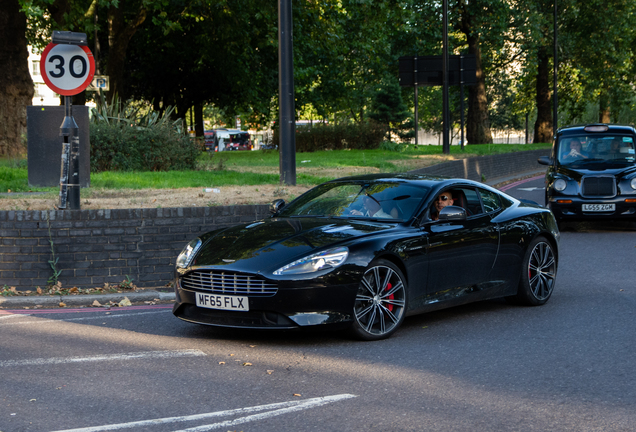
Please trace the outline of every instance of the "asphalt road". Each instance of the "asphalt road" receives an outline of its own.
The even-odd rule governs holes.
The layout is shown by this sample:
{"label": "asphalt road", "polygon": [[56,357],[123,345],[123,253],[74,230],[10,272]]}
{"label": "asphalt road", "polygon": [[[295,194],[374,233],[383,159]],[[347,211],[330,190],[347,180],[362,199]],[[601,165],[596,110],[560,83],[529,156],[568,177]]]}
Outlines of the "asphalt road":
{"label": "asphalt road", "polygon": [[[484,302],[409,318],[391,340],[358,343],[337,332],[278,333],[214,329],[180,322],[165,305],[110,310],[32,310],[0,315],[0,432],[45,431],[261,431],[632,431],[636,429],[636,230],[628,224],[569,224],[562,233],[557,287],[550,301],[543,307],[514,307],[500,301]],[[542,189],[526,190],[541,179],[510,186],[507,193],[541,202]]]}

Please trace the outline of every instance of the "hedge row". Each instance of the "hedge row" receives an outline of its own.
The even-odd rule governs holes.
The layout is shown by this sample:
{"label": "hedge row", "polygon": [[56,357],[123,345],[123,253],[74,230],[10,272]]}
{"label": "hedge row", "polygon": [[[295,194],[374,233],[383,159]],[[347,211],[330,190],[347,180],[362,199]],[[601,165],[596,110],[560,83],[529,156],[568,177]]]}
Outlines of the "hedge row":
{"label": "hedge row", "polygon": [[[376,123],[371,122],[360,124],[349,124],[327,125],[319,123],[312,126],[302,126],[297,128],[295,136],[296,148],[296,152],[309,152],[325,150],[360,149],[377,149],[380,145],[386,133],[386,127]],[[274,144],[280,145],[280,132],[277,128],[274,133]]]}

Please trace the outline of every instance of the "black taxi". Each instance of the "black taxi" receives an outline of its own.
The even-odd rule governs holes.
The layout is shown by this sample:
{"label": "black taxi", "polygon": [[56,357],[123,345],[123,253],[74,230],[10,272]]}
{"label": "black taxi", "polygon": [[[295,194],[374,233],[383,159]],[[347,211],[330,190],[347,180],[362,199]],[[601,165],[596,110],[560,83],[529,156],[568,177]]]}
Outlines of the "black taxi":
{"label": "black taxi", "polygon": [[591,124],[561,128],[557,131],[550,156],[543,156],[538,159],[539,164],[548,166],[545,177],[546,193],[546,206],[551,209],[557,220],[576,219],[636,219],[636,128],[629,126],[606,124]]}

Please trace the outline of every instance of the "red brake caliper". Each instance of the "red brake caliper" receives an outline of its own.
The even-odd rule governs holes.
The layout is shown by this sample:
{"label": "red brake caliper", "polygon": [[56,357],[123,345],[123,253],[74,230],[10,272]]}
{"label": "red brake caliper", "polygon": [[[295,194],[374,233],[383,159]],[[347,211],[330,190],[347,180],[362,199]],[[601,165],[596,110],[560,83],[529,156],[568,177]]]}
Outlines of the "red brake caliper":
{"label": "red brake caliper", "polygon": [[[392,283],[388,283],[386,288],[385,291],[390,291],[392,287]],[[387,307],[388,310],[392,312],[394,306],[393,304],[389,304]],[[394,298],[394,294],[390,294],[388,297],[389,300],[393,300]]]}

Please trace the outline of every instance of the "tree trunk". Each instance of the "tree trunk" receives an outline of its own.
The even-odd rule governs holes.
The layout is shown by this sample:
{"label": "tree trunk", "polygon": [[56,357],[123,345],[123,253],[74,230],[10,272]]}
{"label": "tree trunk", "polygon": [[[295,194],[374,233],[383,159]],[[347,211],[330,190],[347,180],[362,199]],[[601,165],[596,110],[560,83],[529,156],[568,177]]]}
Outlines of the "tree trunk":
{"label": "tree trunk", "polygon": [[534,129],[534,143],[552,143],[553,133],[552,110],[550,84],[550,72],[549,57],[545,47],[540,47],[538,54],[538,65],[536,83],[536,94],[537,116]]}
{"label": "tree trunk", "polygon": [[29,72],[27,43],[25,35],[26,29],[26,15],[20,11],[20,6],[18,0],[0,0],[0,62],[0,156],[15,155],[22,153],[26,150],[23,145],[22,137],[26,135],[27,120],[26,115],[26,107],[31,104],[34,93],[34,85]]}
{"label": "tree trunk", "polygon": [[468,86],[468,108],[466,124],[466,140],[468,144],[484,144],[493,142],[490,126],[485,80],[485,75],[482,68],[481,61],[481,52],[479,42],[479,35],[468,36],[469,54],[476,55],[476,84],[472,86]]}
{"label": "tree trunk", "polygon": [[123,102],[128,98],[125,93],[124,80],[124,68],[127,49],[130,41],[138,28],[142,25],[146,17],[147,11],[142,5],[134,17],[130,21],[126,21],[125,14],[125,10],[126,2],[123,0],[119,2],[119,7],[111,6],[108,11],[109,45],[109,50],[107,64],[107,69],[110,83],[109,100],[112,104],[113,97],[117,94]]}
{"label": "tree trunk", "polygon": [[610,102],[605,91],[601,91],[599,99],[599,123],[611,123],[610,114]]}
{"label": "tree trunk", "polygon": [[468,7],[468,3],[462,2],[459,9],[461,17],[459,23],[459,28],[466,36],[468,44],[468,53],[476,56],[476,84],[468,87],[468,109],[466,121],[466,140],[468,144],[492,143],[492,133],[491,135],[485,80],[485,75],[482,68],[479,30],[474,26],[471,12]]}

